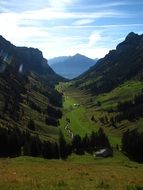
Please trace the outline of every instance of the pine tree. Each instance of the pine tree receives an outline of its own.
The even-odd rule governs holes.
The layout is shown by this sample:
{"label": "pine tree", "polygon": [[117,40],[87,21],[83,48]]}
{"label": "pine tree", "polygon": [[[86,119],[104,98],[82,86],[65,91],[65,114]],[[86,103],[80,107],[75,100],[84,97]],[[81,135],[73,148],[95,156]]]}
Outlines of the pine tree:
{"label": "pine tree", "polygon": [[100,148],[111,148],[110,142],[109,142],[108,138],[104,132],[105,131],[101,128],[100,127],[97,133],[97,139],[96,146]]}
{"label": "pine tree", "polygon": [[90,136],[90,143],[89,141],[91,149],[94,150],[95,150],[96,146],[97,133],[96,133],[93,131]]}
{"label": "pine tree", "polygon": [[59,148],[57,143],[54,143],[53,146],[53,158],[55,159],[59,159],[60,157],[59,152]]}
{"label": "pine tree", "polygon": [[79,135],[75,135],[72,141],[72,147],[73,151],[77,154],[81,154],[79,155],[84,154],[84,152],[82,140],[80,136]]}
{"label": "pine tree", "polygon": [[0,157],[4,157],[8,156],[8,134],[6,129],[2,128],[0,128]]}
{"label": "pine tree", "polygon": [[140,133],[136,130],[128,131],[130,130],[128,130],[123,134],[122,139],[122,151],[130,158],[134,160],[139,162],[143,162],[143,148],[142,150],[143,144],[143,133]]}
{"label": "pine tree", "polygon": [[32,137],[31,139],[31,143],[30,147],[31,151],[31,156],[35,156],[34,157],[42,155],[41,154],[41,143],[39,137],[38,136],[36,137]]}
{"label": "pine tree", "polygon": [[91,150],[90,144],[90,140],[87,134],[83,137],[82,142],[82,146],[85,151],[90,152]]}
{"label": "pine tree", "polygon": [[47,141],[46,140],[43,144],[43,148],[42,153],[43,157],[47,159],[52,159],[53,157],[53,149],[52,151],[53,148],[51,143]]}
{"label": "pine tree", "polygon": [[60,158],[64,160],[68,157],[67,144],[63,134],[61,130],[60,129],[59,136],[59,150]]}

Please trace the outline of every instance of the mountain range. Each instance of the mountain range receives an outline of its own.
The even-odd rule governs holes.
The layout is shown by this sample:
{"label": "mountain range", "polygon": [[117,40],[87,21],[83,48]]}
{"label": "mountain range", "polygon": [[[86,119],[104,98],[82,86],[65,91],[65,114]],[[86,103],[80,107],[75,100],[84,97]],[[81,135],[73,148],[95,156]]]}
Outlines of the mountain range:
{"label": "mountain range", "polygon": [[51,60],[49,60],[50,65],[55,72],[64,77],[68,79],[72,79],[78,76],[89,69],[92,66],[96,64],[97,59],[95,60],[93,60],[85,56],[80,54],[77,54],[73,56],[58,57]]}

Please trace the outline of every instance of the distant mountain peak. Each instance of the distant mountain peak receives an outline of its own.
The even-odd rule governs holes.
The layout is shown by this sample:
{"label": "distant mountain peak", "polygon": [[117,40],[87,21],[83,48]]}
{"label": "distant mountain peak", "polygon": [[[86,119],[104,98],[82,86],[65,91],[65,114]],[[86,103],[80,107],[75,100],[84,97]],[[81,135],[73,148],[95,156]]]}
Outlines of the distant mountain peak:
{"label": "distant mountain peak", "polygon": [[77,53],[73,56],[84,56],[82,55],[78,53]]}
{"label": "distant mountain peak", "polygon": [[79,58],[83,57],[81,58],[92,59],[88,57],[79,53],[77,53],[73,56],[69,56],[71,57],[75,57]]}
{"label": "distant mountain peak", "polygon": [[56,60],[55,64],[51,64],[51,66],[55,72],[66,78],[72,79],[78,76],[87,70],[96,63],[96,61],[85,56],[78,53],[72,56],[66,57],[67,58],[62,61],[61,62],[61,58],[59,56],[59,61]]}

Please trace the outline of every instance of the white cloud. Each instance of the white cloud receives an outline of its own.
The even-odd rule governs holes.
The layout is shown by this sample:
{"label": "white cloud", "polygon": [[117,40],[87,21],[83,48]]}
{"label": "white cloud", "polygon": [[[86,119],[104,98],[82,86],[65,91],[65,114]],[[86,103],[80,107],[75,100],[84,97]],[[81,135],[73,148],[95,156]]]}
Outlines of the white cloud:
{"label": "white cloud", "polygon": [[65,47],[64,52],[64,53],[63,55],[62,46],[60,51],[60,48],[57,52],[59,53],[58,56],[65,55],[73,55],[77,53],[79,53],[86,56],[94,59],[97,58],[101,58],[103,57],[109,52],[110,48],[97,47],[93,48],[94,47],[88,47],[88,45],[86,44],[84,44],[80,43],[82,44],[78,44],[75,46],[70,46],[67,50]]}
{"label": "white cloud", "polygon": [[[55,57],[55,53],[56,51],[56,56],[65,56],[65,55],[69,56],[76,55],[74,54],[79,53],[86,56],[94,59],[97,58],[101,58],[103,57],[109,52],[110,48],[90,48],[86,46],[88,45],[84,44],[80,44],[71,46],[65,46],[67,45],[63,43],[63,46],[59,47],[61,46],[52,46],[52,44],[49,44],[49,46],[45,45],[45,49],[43,50],[43,54],[47,56],[48,58],[52,58]],[[44,46],[42,45],[41,45],[42,47]]]}
{"label": "white cloud", "polygon": [[13,43],[20,44],[20,41],[28,39],[31,39],[35,37],[40,37],[38,38],[44,37],[48,37],[48,32],[46,31],[41,30],[40,28],[34,27],[19,27],[18,24],[20,20],[20,18],[17,13],[4,13],[0,14],[0,34],[7,38],[9,40],[13,42]]}
{"label": "white cloud", "polygon": [[116,29],[119,28],[117,29],[124,28],[128,28],[139,27],[143,27],[143,24],[118,24],[120,25],[116,24],[112,25],[111,24],[103,25],[75,25],[73,24],[74,22],[71,24],[73,25],[65,25],[53,26],[49,28],[56,29],[114,29],[112,28]]}
{"label": "white cloud", "polygon": [[46,8],[37,10],[27,11],[22,12],[20,15],[16,15],[22,19],[39,20],[46,20],[63,19],[81,19],[85,21],[86,18],[86,22],[92,19],[100,18],[104,18],[125,17],[129,15],[122,13],[118,11],[107,11],[89,12],[71,12],[61,9],[60,9],[57,7],[52,7],[50,8]]}
{"label": "white cloud", "polygon": [[74,0],[50,0],[49,2],[51,6],[51,7],[56,8],[65,8],[70,5],[74,3]]}
{"label": "white cloud", "polygon": [[88,43],[89,47],[93,47],[95,44],[96,46],[96,44],[101,38],[101,37],[100,33],[94,32],[89,36],[89,45]]}
{"label": "white cloud", "polygon": [[17,29],[17,22],[18,20],[16,15],[14,14],[7,13],[4,13],[0,14],[0,27],[1,25],[0,30],[0,34],[5,36],[7,37],[14,36],[12,35],[16,33],[14,33]]}
{"label": "white cloud", "polygon": [[110,49],[108,48],[89,48],[91,49],[86,49],[81,51],[81,54],[83,54],[89,57],[94,59],[97,58],[102,58],[108,53]]}
{"label": "white cloud", "polygon": [[79,26],[90,24],[94,22],[96,20],[92,19],[81,19],[76,21],[72,24],[74,25]]}

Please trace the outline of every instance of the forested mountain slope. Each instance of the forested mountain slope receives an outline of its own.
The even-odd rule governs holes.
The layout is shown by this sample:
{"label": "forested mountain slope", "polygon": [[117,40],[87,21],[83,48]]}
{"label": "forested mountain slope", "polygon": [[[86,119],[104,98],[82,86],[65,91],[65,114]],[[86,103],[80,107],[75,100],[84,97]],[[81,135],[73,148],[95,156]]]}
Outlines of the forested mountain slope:
{"label": "forested mountain slope", "polygon": [[98,94],[111,91],[112,90],[119,85],[128,80],[133,79],[137,79],[142,80],[143,76],[143,35],[139,35],[132,32],[127,35],[127,36],[123,42],[118,45],[117,46],[115,50],[111,50],[105,57],[97,61],[96,65],[89,69],[87,72],[80,76],[76,82],[76,86],[82,89],[85,89],[89,91],[94,94]]}
{"label": "forested mountain slope", "polygon": [[[62,114],[61,110],[62,102],[62,95],[55,90],[55,84],[60,81],[64,81],[65,79],[56,74],[48,65],[46,59],[43,58],[42,52],[37,49],[32,48],[20,47],[16,47],[6,40],[0,35],[0,122],[1,127],[13,127],[17,126],[24,130],[27,129],[33,131],[42,132],[48,131],[48,126],[58,126],[58,120]],[[33,128],[29,126],[29,122],[31,122],[31,119],[34,124]]]}

